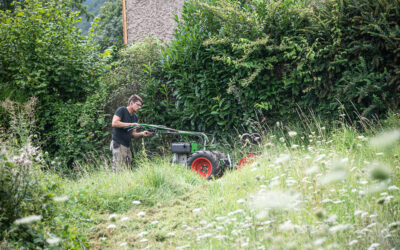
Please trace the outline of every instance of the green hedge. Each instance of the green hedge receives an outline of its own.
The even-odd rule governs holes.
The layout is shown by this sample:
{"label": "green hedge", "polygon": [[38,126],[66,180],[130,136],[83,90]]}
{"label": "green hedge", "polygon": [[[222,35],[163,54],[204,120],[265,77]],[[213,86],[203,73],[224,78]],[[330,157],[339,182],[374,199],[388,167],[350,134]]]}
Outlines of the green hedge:
{"label": "green hedge", "polygon": [[345,109],[352,120],[357,117],[355,111],[366,117],[376,114],[384,114],[390,109],[397,109],[399,105],[400,70],[399,63],[400,31],[399,27],[400,13],[400,1],[345,0],[315,1],[286,0],[282,1],[233,1],[229,0],[217,1],[189,1],[185,3],[182,16],[175,34],[176,40],[163,52],[162,67],[164,78],[158,84],[159,88],[165,85],[170,94],[168,98],[174,101],[174,105],[170,105],[167,111],[173,119],[166,121],[170,126],[187,129],[219,132],[227,135],[235,128],[239,130],[250,130],[253,121],[261,121],[274,122],[278,120],[292,120],[298,117],[296,108],[312,109],[319,115],[333,119]]}

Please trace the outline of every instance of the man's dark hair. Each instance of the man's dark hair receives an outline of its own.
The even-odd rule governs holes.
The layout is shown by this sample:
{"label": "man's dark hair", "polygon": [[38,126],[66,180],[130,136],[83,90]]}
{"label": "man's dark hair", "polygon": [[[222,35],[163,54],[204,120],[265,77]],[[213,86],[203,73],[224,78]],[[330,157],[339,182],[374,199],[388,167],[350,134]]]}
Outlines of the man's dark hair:
{"label": "man's dark hair", "polygon": [[132,101],[135,103],[138,101],[139,101],[143,104],[142,98],[135,94],[136,95],[131,95],[128,101],[128,107]]}

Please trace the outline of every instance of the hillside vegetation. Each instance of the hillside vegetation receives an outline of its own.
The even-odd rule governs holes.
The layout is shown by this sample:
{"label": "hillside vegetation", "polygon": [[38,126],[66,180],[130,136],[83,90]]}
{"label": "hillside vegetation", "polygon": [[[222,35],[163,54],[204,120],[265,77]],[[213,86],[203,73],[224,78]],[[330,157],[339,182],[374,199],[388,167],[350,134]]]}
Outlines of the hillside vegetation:
{"label": "hillside vegetation", "polygon": [[[86,37],[76,26],[80,14],[70,4],[81,4],[83,0],[7,0],[0,14],[0,248],[60,248],[64,249],[109,248],[195,249],[199,248],[294,249],[336,248],[345,249],[400,249],[399,111],[400,67],[400,0],[339,0],[317,1],[283,0],[197,0],[185,1],[175,34],[175,40],[168,44],[153,38],[127,46],[121,46],[120,1],[108,1]],[[110,168],[109,150],[111,118],[116,108],[124,105],[130,94],[139,94],[144,100],[138,116],[140,123],[159,124],[178,129],[213,133],[219,143],[218,149],[230,154],[235,164],[248,152],[256,152],[257,159],[240,170],[227,170],[221,178],[206,181],[183,166],[170,163],[170,145],[172,138],[168,135],[133,141],[135,159],[131,168],[115,173]],[[264,138],[261,145],[243,149],[237,138],[245,132],[257,132]]]}
{"label": "hillside vegetation", "polygon": [[[371,127],[365,120],[364,125],[369,127],[366,133],[361,133],[354,128],[339,122],[334,126],[326,128],[317,123],[307,124],[308,128],[291,127],[281,123],[264,132],[263,146],[252,149],[259,152],[257,159],[240,170],[228,171],[219,179],[207,181],[182,166],[169,163],[169,154],[157,159],[149,160],[145,153],[137,159],[137,168],[113,172],[107,162],[99,160],[96,165],[81,165],[75,170],[72,178],[57,180],[58,189],[51,191],[57,208],[49,222],[68,228],[44,227],[52,233],[41,236],[45,246],[90,246],[95,249],[134,248],[174,248],[179,249],[218,248],[273,249],[278,248],[307,249],[324,248],[357,249],[395,249],[400,247],[400,192],[399,129],[391,129],[381,133],[382,128],[378,126]],[[384,126],[388,128],[399,125],[399,115],[394,113]],[[24,223],[26,228],[36,231],[38,221]],[[3,151],[9,159],[13,157],[11,151]],[[14,157],[30,157],[17,152]],[[46,180],[55,179],[48,171]],[[234,156],[241,150],[229,152]],[[21,166],[18,162],[14,160],[14,166]]]}

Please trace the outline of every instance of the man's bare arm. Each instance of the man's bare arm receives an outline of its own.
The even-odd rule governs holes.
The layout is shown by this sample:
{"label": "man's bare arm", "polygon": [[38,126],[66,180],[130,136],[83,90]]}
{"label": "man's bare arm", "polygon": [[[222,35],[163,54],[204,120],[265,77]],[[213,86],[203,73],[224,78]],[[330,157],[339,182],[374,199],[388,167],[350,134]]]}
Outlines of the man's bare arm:
{"label": "man's bare arm", "polygon": [[116,115],[114,115],[112,121],[112,127],[117,128],[123,128],[125,127],[134,125],[139,126],[139,124],[137,123],[131,123],[121,122],[121,117],[120,117]]}
{"label": "man's bare arm", "polygon": [[132,137],[137,138],[143,136],[147,137],[152,135],[152,133],[147,131],[140,132],[136,132],[136,130],[135,128],[132,132]]}

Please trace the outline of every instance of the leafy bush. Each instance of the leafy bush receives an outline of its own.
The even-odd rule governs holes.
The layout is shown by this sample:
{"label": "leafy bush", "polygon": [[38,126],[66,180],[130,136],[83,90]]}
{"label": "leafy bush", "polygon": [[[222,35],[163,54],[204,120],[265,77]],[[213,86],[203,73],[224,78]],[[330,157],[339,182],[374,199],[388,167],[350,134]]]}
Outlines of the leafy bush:
{"label": "leafy bush", "polygon": [[359,110],[362,116],[368,117],[374,114],[385,114],[388,109],[397,109],[399,105],[399,95],[397,90],[400,85],[398,59],[399,36],[398,23],[400,6],[397,1],[375,1],[353,0],[316,2],[292,0],[278,1],[185,1],[182,15],[175,36],[176,40],[163,52],[162,65],[165,80],[153,81],[151,90],[165,88],[168,92],[168,100],[172,101],[164,112],[173,119],[167,121],[171,126],[193,130],[212,131],[227,135],[232,129],[245,130],[251,129],[251,120],[265,121],[272,123],[278,120],[289,120],[298,117],[296,108],[313,109],[318,115],[333,118],[347,109],[351,119],[358,117],[352,110]]}
{"label": "leafy bush", "polygon": [[67,248],[82,247],[86,246],[85,239],[76,233],[74,228],[65,227],[57,222],[55,218],[59,212],[54,195],[61,185],[61,181],[57,175],[46,174],[41,170],[46,166],[41,148],[33,146],[32,139],[36,137],[33,133],[35,121],[35,97],[24,104],[19,104],[11,101],[1,102],[2,106],[9,113],[10,121],[10,127],[1,134],[0,140],[1,144],[0,153],[0,234],[1,246],[6,248],[17,247],[27,248],[50,247],[57,245]]}
{"label": "leafy bush", "polygon": [[[163,44],[154,38],[135,44],[119,51],[119,59],[113,63],[109,74],[103,78],[96,92],[87,97],[86,102],[67,102],[62,104],[54,105],[55,113],[53,116],[53,125],[48,133],[53,139],[54,143],[50,150],[51,154],[69,165],[77,161],[88,160],[92,160],[102,154],[109,153],[108,146],[110,141],[111,119],[117,107],[127,105],[127,101],[130,95],[137,93],[143,97],[148,109],[158,105],[158,100],[154,104],[146,94],[142,94],[142,90],[147,83],[152,81],[154,75],[159,76],[159,66],[158,66],[161,50]],[[146,117],[140,117],[141,123]],[[107,50],[105,54],[110,53]]]}
{"label": "leafy bush", "polygon": [[109,122],[104,114],[104,99],[101,98],[101,95],[96,94],[88,98],[88,101],[84,103],[68,103],[58,106],[57,112],[53,118],[55,122],[50,134],[54,139],[54,146],[51,152],[53,156],[59,159],[70,167],[75,162],[85,160],[92,160],[99,155],[107,148],[106,141],[109,135],[107,128]]}
{"label": "leafy bush", "polygon": [[87,94],[95,88],[98,82],[95,77],[99,74],[99,65],[96,61],[96,54],[89,42],[79,35],[79,30],[74,27],[76,15],[65,6],[54,1],[49,1],[29,0],[24,3],[23,7],[17,3],[15,12],[5,11],[0,11],[0,49],[0,62],[1,68],[0,75],[2,99],[6,95],[13,99],[22,100],[27,97],[37,96],[42,105],[68,100],[75,101],[84,100]]}
{"label": "leafy bush", "polygon": [[[52,153],[57,146],[55,142],[62,138],[55,138],[53,130],[55,125],[54,115],[58,113],[58,108],[66,103],[78,103],[86,101],[87,96],[99,88],[99,78],[105,70],[105,60],[107,56],[103,57],[97,54],[97,50],[91,38],[85,38],[80,35],[80,31],[75,26],[77,14],[73,12],[67,3],[56,1],[27,0],[22,4],[16,3],[14,11],[0,11],[0,83],[0,100],[9,99],[24,102],[30,97],[34,96],[38,98],[37,115],[38,127],[41,136],[45,141],[45,149]],[[6,111],[2,110],[0,115],[3,122],[2,126],[10,126],[4,117]]]}
{"label": "leafy bush", "polygon": [[[108,86],[109,96],[107,99],[106,113],[111,114],[111,115],[115,112],[116,108],[123,105],[127,105],[127,101],[130,95],[135,94],[142,95],[142,90],[147,83],[152,81],[155,77],[157,80],[160,76],[160,60],[161,52],[164,46],[162,42],[154,38],[150,38],[141,42],[137,42],[119,51],[118,60],[114,62],[110,73],[104,79],[105,84]],[[149,101],[145,101],[147,106],[148,102]]]}
{"label": "leafy bush", "polygon": [[95,28],[95,38],[100,47],[100,51],[114,46],[118,49],[123,46],[123,34],[122,11],[122,5],[120,1],[111,0],[105,2],[101,7],[101,11],[97,19],[92,24],[92,28]]}
{"label": "leafy bush", "polygon": [[0,162],[0,180],[1,184],[0,193],[2,198],[0,202],[0,230],[2,233],[1,238],[10,237],[14,239],[18,239],[18,237],[22,237],[24,241],[33,242],[36,236],[30,230],[25,231],[14,223],[17,219],[31,215],[40,216],[45,222],[53,219],[56,207],[53,198],[53,193],[59,185],[56,181],[44,181],[45,176],[38,171],[36,165],[32,161],[31,156],[35,157],[35,149],[28,144],[20,156],[14,156],[13,160],[9,160],[6,156],[2,155]]}

